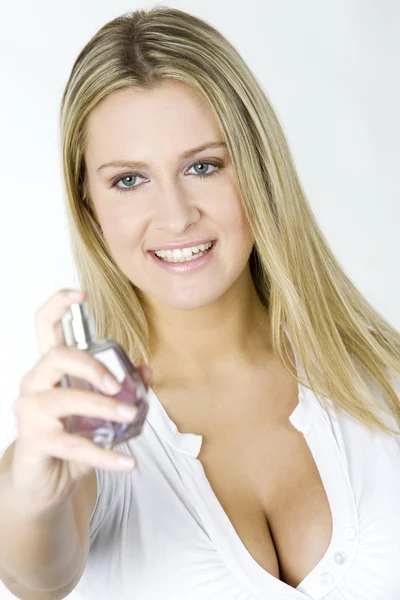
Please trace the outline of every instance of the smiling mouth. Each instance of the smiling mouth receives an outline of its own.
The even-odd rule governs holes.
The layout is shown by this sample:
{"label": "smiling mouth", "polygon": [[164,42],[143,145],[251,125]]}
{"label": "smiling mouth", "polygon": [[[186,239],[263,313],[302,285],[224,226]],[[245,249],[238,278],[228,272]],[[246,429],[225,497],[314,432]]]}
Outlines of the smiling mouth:
{"label": "smiling mouth", "polygon": [[208,253],[212,249],[214,245],[214,241],[210,241],[210,247],[203,250],[199,250],[196,252],[192,252],[190,256],[185,256],[180,252],[176,254],[171,256],[172,252],[171,250],[168,256],[161,257],[154,253],[154,256],[159,260],[163,262],[172,263],[184,263],[189,262],[195,260]]}

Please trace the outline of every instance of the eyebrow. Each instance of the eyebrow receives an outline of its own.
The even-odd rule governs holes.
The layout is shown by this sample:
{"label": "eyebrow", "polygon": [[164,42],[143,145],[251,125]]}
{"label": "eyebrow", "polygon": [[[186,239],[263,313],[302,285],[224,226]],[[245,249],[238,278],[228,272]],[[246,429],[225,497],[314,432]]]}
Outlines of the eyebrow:
{"label": "eyebrow", "polygon": [[[126,167],[135,169],[138,168],[146,168],[150,165],[144,162],[125,160],[115,160],[110,162],[102,164],[97,170],[97,172],[101,172],[108,167]],[[197,147],[187,150],[178,156],[180,159],[184,159],[189,158],[195,154],[207,149],[214,148],[218,148],[222,147],[226,149],[227,145],[225,142],[217,141],[203,144]]]}

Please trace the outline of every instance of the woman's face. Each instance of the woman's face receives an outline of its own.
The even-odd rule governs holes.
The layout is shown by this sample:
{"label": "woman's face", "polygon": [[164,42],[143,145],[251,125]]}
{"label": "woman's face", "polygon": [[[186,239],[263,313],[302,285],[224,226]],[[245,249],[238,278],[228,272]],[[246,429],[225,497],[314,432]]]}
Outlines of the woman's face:
{"label": "woman's face", "polygon": [[[114,91],[89,116],[89,142],[85,156],[90,196],[107,245],[120,268],[153,307],[162,303],[178,309],[192,310],[213,302],[241,281],[253,244],[253,239],[242,209],[239,192],[231,160],[225,147],[206,148],[189,155],[187,151],[200,146],[224,141],[219,127],[207,105],[182,83],[171,80],[152,90],[128,89]],[[204,257],[186,262],[164,262],[150,251],[176,246],[193,247],[199,242],[214,241],[213,248]],[[140,162],[144,164],[119,166],[123,161]],[[182,256],[195,255],[186,250]],[[113,166],[99,167],[114,161]]]}

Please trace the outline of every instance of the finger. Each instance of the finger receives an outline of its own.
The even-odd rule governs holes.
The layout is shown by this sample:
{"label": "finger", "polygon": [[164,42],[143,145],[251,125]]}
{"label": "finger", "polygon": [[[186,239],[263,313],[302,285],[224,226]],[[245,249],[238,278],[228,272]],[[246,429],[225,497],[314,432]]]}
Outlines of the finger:
{"label": "finger", "polygon": [[149,387],[153,376],[153,372],[150,366],[146,364],[143,364],[137,367],[140,372],[140,374],[147,390],[148,390]]}
{"label": "finger", "polygon": [[[35,313],[35,328],[37,341],[40,353],[44,354],[52,347],[65,345],[64,335],[63,335],[61,319],[69,309],[72,302],[83,302],[86,298],[86,291],[64,289],[57,292],[46,301]],[[74,297],[69,296],[71,293],[75,293]]]}
{"label": "finger", "polygon": [[[25,374],[21,381],[20,388],[20,395],[26,395],[37,393],[55,387],[63,378],[66,374],[70,374],[73,378],[85,380],[97,388],[108,394],[117,394],[121,389],[121,385],[103,363],[89,353],[77,348],[64,346],[62,347],[53,347],[43,356],[39,360],[37,364],[29,371]],[[115,386],[114,388],[107,388],[106,378],[111,378]],[[84,385],[76,380],[74,387],[79,387]]]}
{"label": "finger", "polygon": [[73,388],[57,388],[26,397],[21,396],[14,401],[13,408],[17,416],[19,432],[19,437],[31,436],[33,431],[62,430],[60,419],[73,415],[77,418],[77,426],[81,429],[94,428],[93,419],[97,419],[127,423],[132,422],[138,413],[138,408],[134,405],[98,392],[90,392]]}
{"label": "finger", "polygon": [[63,460],[72,461],[96,468],[115,470],[119,471],[128,469],[119,461],[129,459],[133,460],[132,467],[136,465],[136,459],[131,456],[127,456],[114,450],[102,449],[90,440],[75,434],[70,434],[64,431],[59,431],[46,434],[39,443],[35,445],[35,451],[31,458],[32,462],[37,462],[49,456]]}

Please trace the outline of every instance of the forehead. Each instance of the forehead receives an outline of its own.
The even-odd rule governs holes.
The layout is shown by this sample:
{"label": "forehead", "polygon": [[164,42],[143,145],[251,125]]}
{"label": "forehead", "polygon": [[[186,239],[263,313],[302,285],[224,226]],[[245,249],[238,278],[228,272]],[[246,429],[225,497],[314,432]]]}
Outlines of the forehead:
{"label": "forehead", "polygon": [[[122,89],[114,91],[93,110],[88,119],[88,144],[87,151],[89,155],[101,154],[101,158],[134,158],[146,160],[150,151],[153,157],[159,149],[164,155],[167,148],[172,153],[179,153],[188,148],[222,136],[218,123],[206,101],[181,82],[169,81],[151,89],[135,88]],[[107,157],[103,157],[106,150]]]}

